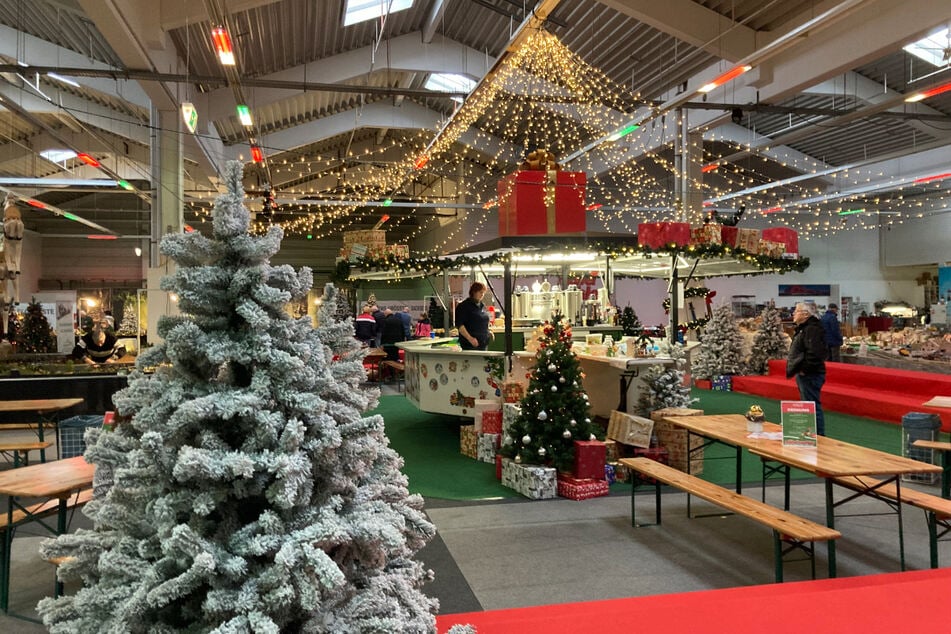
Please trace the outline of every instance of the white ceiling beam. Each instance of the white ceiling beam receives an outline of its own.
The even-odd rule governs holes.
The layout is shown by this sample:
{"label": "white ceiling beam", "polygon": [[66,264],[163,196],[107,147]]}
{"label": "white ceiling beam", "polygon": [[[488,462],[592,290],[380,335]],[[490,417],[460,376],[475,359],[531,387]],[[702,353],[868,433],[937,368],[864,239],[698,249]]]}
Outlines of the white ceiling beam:
{"label": "white ceiling beam", "polygon": [[431,42],[445,14],[448,0],[435,0],[433,5],[428,15],[422,31],[422,40],[425,44]]}
{"label": "white ceiling beam", "polygon": [[[208,21],[209,19],[204,2],[183,2],[179,0],[159,0],[159,12],[161,28],[164,32],[189,25]],[[225,14],[232,14],[246,11],[276,3],[282,0],[223,0]]]}
{"label": "white ceiling beam", "polygon": [[[16,30],[4,25],[0,25],[0,54],[32,66],[41,66],[85,69],[94,70],[117,70],[111,66],[65,48]],[[149,99],[136,81],[96,77],[74,76],[69,78],[83,86],[113,97],[122,99],[145,109],[150,107]],[[29,68],[23,68],[24,76],[29,76]]]}
{"label": "white ceiling beam", "polygon": [[[163,31],[155,15],[156,9],[154,0],[77,0],[126,67],[168,73],[187,73],[184,62],[180,60],[168,34]],[[221,156],[214,154],[215,148],[203,145],[195,135],[185,134],[183,140],[186,155],[195,162],[190,171],[191,178],[214,185],[222,167]],[[154,82],[142,82],[141,86],[155,109],[178,112],[181,107],[177,85]]]}
{"label": "white ceiling beam", "polygon": [[[455,73],[477,78],[482,77],[495,60],[469,47],[444,37],[436,37],[432,43],[422,43],[420,32],[414,32],[385,41],[387,55],[377,55],[374,71],[385,70],[430,73]],[[327,83],[331,84],[342,83],[369,73],[373,46],[367,46],[362,48],[294,67],[258,78],[277,81]],[[199,109],[200,116],[213,120],[234,116],[234,95],[231,87],[213,90],[204,95],[196,95],[193,101]],[[260,107],[276,103],[302,93],[299,89],[284,89],[244,87],[244,92],[249,104]]]}

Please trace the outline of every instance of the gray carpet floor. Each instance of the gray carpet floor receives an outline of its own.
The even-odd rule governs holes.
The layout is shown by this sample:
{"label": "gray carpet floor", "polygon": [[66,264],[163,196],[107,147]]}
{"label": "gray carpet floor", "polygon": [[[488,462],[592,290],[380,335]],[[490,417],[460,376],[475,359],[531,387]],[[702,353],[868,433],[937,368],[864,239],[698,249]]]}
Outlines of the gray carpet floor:
{"label": "gray carpet floor", "polygon": [[[702,590],[773,583],[773,560],[770,530],[739,516],[719,516],[716,507],[694,500],[693,513],[714,515],[687,519],[685,494],[665,489],[662,526],[631,527],[629,495],[617,495],[578,502],[564,499],[465,504],[441,500],[428,500],[427,510],[438,529],[438,537],[418,555],[435,573],[435,580],[425,591],[440,600],[443,613],[451,613]],[[895,515],[840,517],[836,525],[843,534],[837,546],[839,577],[899,571],[900,565]],[[37,556],[42,533],[24,526],[14,540],[10,612],[18,616],[0,616],[0,631],[7,633],[43,632],[44,628],[19,617],[36,618],[35,602],[53,591],[53,568]],[[907,569],[923,569],[929,567],[927,531],[923,514],[906,508],[904,518]],[[824,524],[824,491],[821,483],[810,481],[792,485],[792,511]],[[643,488],[637,498],[638,520],[653,521],[653,488]],[[842,513],[866,513],[887,510],[880,502],[858,499],[841,508]],[[807,561],[787,563],[786,581],[810,579]],[[817,577],[827,577],[825,545],[818,546]],[[767,502],[781,505],[782,487],[767,488]],[[951,561],[951,545],[938,545],[943,562]],[[758,497],[758,489],[750,486],[746,493]],[[86,518],[78,518],[73,526],[82,525]],[[914,486],[932,492],[937,488]]]}

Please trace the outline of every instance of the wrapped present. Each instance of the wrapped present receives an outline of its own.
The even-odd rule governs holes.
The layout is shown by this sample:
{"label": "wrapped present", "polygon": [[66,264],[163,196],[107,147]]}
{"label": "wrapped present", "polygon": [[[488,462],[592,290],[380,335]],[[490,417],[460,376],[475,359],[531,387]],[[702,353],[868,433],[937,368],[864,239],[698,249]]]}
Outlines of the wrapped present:
{"label": "wrapped present", "polygon": [[592,498],[605,496],[609,494],[609,484],[604,478],[576,478],[559,474],[557,478],[557,494],[562,497],[575,500],[583,500]]}
{"label": "wrapped present", "polygon": [[610,417],[606,437],[623,444],[639,447],[650,447],[650,440],[653,428],[653,420],[613,410]]}
{"label": "wrapped present", "polygon": [[691,228],[691,244],[700,245],[705,245],[714,244],[718,245],[722,243],[721,225],[717,224],[706,224]]}
{"label": "wrapped present", "polygon": [[618,445],[616,441],[609,439],[604,440],[605,448],[605,462],[613,462],[618,460],[619,456]]}
{"label": "wrapped present", "polygon": [[[667,449],[663,447],[653,447],[649,448],[636,448],[634,451],[634,457],[646,457],[666,465],[669,465],[669,454]],[[652,484],[655,482],[654,478],[638,475],[637,477],[639,482]]]}
{"label": "wrapped present", "polygon": [[649,247],[653,249],[662,249],[672,244],[679,246],[689,246],[691,235],[689,223],[671,222],[659,222],[657,223],[639,223],[637,237],[639,245]]}
{"label": "wrapped present", "polygon": [[478,433],[477,440],[477,458],[480,462],[493,463],[496,461],[496,457],[500,444],[501,435],[497,433]]}
{"label": "wrapped present", "polygon": [[761,237],[764,240],[783,243],[784,247],[784,254],[791,254],[798,257],[799,251],[798,234],[795,230],[785,227],[775,227],[773,228],[763,229]]}
{"label": "wrapped present", "polygon": [[785,244],[781,242],[770,241],[764,239],[760,241],[760,248],[759,252],[761,255],[765,255],[772,258],[782,258],[785,252]]}
{"label": "wrapped present", "polygon": [[501,481],[502,477],[502,465],[503,457],[500,453],[495,456],[496,474],[496,479]]}
{"label": "wrapped present", "polygon": [[618,462],[615,462],[608,465],[614,468],[615,478],[616,482],[628,482],[630,479],[630,469],[626,466]]}
{"label": "wrapped present", "polygon": [[521,383],[507,379],[502,385],[503,399],[505,403],[517,403],[521,401],[525,394],[525,386]]}
{"label": "wrapped present", "polygon": [[502,410],[500,409],[482,411],[482,432],[489,434],[501,434],[502,430]]}
{"label": "wrapped present", "polygon": [[511,426],[521,413],[521,406],[511,403],[503,403],[502,432],[503,434],[507,434]]}
{"label": "wrapped present", "polygon": [[574,446],[574,465],[573,474],[575,478],[590,479],[597,479],[603,477],[606,453],[606,448],[604,443],[596,440],[592,441],[583,441],[575,440],[573,444]]}
{"label": "wrapped present", "polygon": [[460,426],[460,453],[471,458],[477,458],[478,454],[478,432],[475,431],[475,425]]}
{"label": "wrapped present", "polygon": [[518,464],[507,458],[502,459],[502,484],[531,499],[547,499],[556,497],[557,493],[556,480],[556,469],[537,465]]}
{"label": "wrapped present", "polygon": [[732,247],[737,247],[738,232],[738,228],[734,226],[720,226],[721,236],[721,245]]}
{"label": "wrapped present", "polygon": [[738,229],[737,238],[735,247],[743,250],[751,254],[758,254],[760,246],[761,234],[760,230],[756,229]]}
{"label": "wrapped present", "polygon": [[616,483],[616,478],[615,465],[606,462],[605,467],[605,479],[609,485]]}
{"label": "wrapped present", "polygon": [[586,227],[585,202],[586,176],[583,172],[571,172],[551,170],[519,170],[501,179],[498,184],[499,236],[524,235],[542,235],[585,232]]}
{"label": "wrapped present", "polygon": [[714,375],[711,379],[711,388],[715,391],[732,391],[732,375]]}
{"label": "wrapped present", "polygon": [[[471,411],[474,421],[473,423],[477,432],[487,431],[483,429],[484,413],[490,411],[499,411],[501,415],[501,404],[498,400],[492,399],[476,399]],[[487,430],[491,433],[500,433],[500,431]]]}
{"label": "wrapped present", "polygon": [[690,436],[690,453],[687,446],[688,435],[686,430],[668,423],[664,419],[668,416],[683,416],[704,415],[703,409],[685,408],[665,408],[651,412],[651,417],[654,422],[654,432],[660,445],[664,446],[668,452],[668,459],[670,466],[682,471],[687,471],[687,461],[690,460],[690,473],[696,475],[703,474],[703,438],[695,435]]}

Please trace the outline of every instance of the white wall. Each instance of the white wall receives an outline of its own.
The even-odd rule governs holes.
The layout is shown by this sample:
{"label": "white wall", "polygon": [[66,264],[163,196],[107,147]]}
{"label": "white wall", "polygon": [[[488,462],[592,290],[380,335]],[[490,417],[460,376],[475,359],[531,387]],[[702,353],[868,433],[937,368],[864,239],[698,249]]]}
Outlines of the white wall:
{"label": "white wall", "polygon": [[951,261],[951,213],[946,212],[941,215],[918,219],[901,224],[883,228],[882,232],[886,265],[893,266],[929,264],[937,263],[941,264]]}

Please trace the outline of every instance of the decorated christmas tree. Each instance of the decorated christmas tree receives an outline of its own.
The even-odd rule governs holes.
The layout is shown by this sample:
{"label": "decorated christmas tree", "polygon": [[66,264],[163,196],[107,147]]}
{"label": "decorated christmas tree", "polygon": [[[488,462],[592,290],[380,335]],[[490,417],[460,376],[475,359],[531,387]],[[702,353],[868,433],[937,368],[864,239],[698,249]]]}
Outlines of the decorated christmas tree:
{"label": "decorated christmas tree", "polygon": [[24,314],[22,322],[16,332],[15,338],[18,353],[48,353],[56,351],[56,341],[50,324],[43,312],[41,305],[34,301],[29,303]]}
{"label": "decorated christmas tree", "polygon": [[711,318],[700,338],[701,344],[698,356],[692,367],[694,377],[704,379],[719,375],[733,375],[742,372],[743,364],[741,355],[742,337],[730,306],[724,305],[715,309]]}
{"label": "decorated christmas tree", "polygon": [[651,365],[641,378],[644,385],[639,398],[638,407],[640,415],[649,416],[651,411],[671,407],[689,407],[696,399],[691,398],[689,386],[685,385],[685,369],[686,361],[683,346],[679,344],[664,344],[661,349],[661,354],[669,356],[674,362],[671,366],[658,365]]}
{"label": "decorated christmas tree", "polygon": [[779,310],[771,304],[765,308],[761,316],[761,321],[753,339],[752,350],[747,363],[747,371],[751,374],[765,374],[768,369],[768,361],[772,359],[782,359],[786,357],[788,352],[789,340],[783,331]]}
{"label": "decorated christmas tree", "polygon": [[[182,315],[161,318],[157,330],[164,341],[141,354],[127,388],[114,397],[120,421],[112,432],[101,432],[86,457],[97,465],[96,495],[86,511],[94,526],[45,543],[45,555],[72,557],[58,569],[61,580],[79,580],[84,585],[73,595],[42,600],[38,608],[50,632],[307,632],[433,631],[435,602],[419,590],[429,575],[413,557],[435,531],[422,512],[422,499],[408,494],[399,458],[386,444],[381,417],[362,414],[374,397],[357,389],[362,379],[350,349],[352,324],[335,322],[336,306],[328,307],[319,332],[307,317],[293,319],[283,310],[286,303],[309,292],[311,271],[271,266],[268,261],[279,249],[283,232],[275,224],[264,237],[249,235],[249,214],[242,204],[241,164],[228,163],[225,176],[229,191],[216,201],[211,239],[197,232],[166,236],[160,249],[179,266],[161,287],[178,294]],[[145,366],[157,368],[152,376],[141,372]]]}
{"label": "decorated christmas tree", "polygon": [[136,303],[135,299],[130,297],[123,304],[123,312],[121,320],[116,333],[121,336],[138,336],[140,333],[136,321]]}
{"label": "decorated christmas tree", "polygon": [[502,453],[519,463],[552,465],[560,470],[571,470],[574,459],[574,440],[594,440],[594,426],[589,416],[588,398],[582,387],[582,374],[579,362],[571,349],[571,329],[567,323],[555,318],[554,323],[546,323],[535,356],[535,365],[531,373],[527,394],[521,402],[521,413],[513,423],[503,443]]}
{"label": "decorated christmas tree", "polygon": [[643,326],[636,313],[631,306],[626,306],[622,311],[618,318],[618,324],[621,328],[623,336],[628,336],[639,337],[643,332]]}

